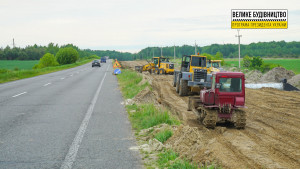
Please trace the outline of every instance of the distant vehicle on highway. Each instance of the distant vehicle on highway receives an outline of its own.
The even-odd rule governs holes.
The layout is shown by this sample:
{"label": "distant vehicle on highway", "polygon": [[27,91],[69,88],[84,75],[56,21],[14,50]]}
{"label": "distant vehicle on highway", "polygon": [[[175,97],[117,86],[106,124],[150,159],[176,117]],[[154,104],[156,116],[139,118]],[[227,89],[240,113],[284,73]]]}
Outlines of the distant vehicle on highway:
{"label": "distant vehicle on highway", "polygon": [[101,63],[106,63],[106,57],[102,57],[101,59]]}
{"label": "distant vehicle on highway", "polygon": [[99,60],[94,60],[92,63],[92,67],[96,66],[101,67]]}

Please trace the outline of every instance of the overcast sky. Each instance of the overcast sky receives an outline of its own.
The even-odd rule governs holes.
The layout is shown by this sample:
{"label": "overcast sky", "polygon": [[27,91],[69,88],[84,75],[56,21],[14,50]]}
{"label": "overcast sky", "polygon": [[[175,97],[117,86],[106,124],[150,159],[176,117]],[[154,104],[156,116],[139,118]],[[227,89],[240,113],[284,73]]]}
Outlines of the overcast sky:
{"label": "overcast sky", "polygon": [[113,50],[135,52],[149,46],[168,46],[188,44],[193,45],[196,41],[198,45],[203,46],[215,43],[237,43],[236,35],[237,31],[231,28],[231,9],[288,9],[288,29],[276,30],[241,30],[240,33],[242,34],[241,43],[246,44],[253,42],[266,41],[278,41],[282,40],[289,41],[300,41],[300,4],[299,0],[253,0],[249,1],[235,0],[162,0],[54,0],[0,0],[0,47],[11,46],[13,37],[17,46],[23,47],[34,44],[45,45],[51,42],[61,45],[71,43],[78,46],[83,49],[90,48],[90,49]]}

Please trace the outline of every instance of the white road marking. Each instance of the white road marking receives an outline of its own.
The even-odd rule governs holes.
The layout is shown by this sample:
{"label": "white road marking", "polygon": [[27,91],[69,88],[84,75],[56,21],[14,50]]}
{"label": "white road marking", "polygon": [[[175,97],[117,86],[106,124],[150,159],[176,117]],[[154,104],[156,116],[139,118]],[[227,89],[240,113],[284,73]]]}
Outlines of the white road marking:
{"label": "white road marking", "polygon": [[64,78],[64,77],[60,79],[62,80],[66,79]]}
{"label": "white road marking", "polygon": [[26,92],[22,92],[24,93],[20,93],[16,95],[12,96],[13,97],[17,97],[21,95],[28,93]]}
{"label": "white road marking", "polygon": [[[68,153],[65,158],[61,166],[61,169],[71,169],[73,164],[76,159],[77,153],[84,135],[90,119],[93,112],[94,107],[96,103],[100,92],[105,78],[107,74],[107,72],[105,72],[104,76],[94,96],[90,105],[82,122],[72,143],[69,149]],[[108,65],[107,69],[107,71],[109,67]]]}
{"label": "white road marking", "polygon": [[69,75],[72,76],[73,76],[73,74]]}
{"label": "white road marking", "polygon": [[45,86],[43,87],[50,85],[52,83],[48,83],[42,86]]}

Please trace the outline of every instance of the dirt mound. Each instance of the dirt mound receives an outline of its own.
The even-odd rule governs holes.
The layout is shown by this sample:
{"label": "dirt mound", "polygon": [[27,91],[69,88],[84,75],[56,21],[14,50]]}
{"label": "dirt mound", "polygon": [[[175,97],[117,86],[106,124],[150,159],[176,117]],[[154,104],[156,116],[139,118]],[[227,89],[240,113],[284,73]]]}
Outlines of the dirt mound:
{"label": "dirt mound", "polygon": [[246,82],[247,83],[255,83],[259,82],[263,75],[260,71],[256,70],[252,70],[254,71],[251,71],[245,74]]}
{"label": "dirt mound", "polygon": [[143,90],[133,98],[133,101],[136,103],[153,103],[157,102],[156,99],[156,98],[153,92],[147,87]]}
{"label": "dirt mound", "polygon": [[294,86],[298,88],[299,90],[300,88],[300,74],[299,74],[295,76],[294,76],[290,79],[288,80],[288,84],[289,83]]}
{"label": "dirt mound", "polygon": [[291,79],[295,74],[291,71],[284,69],[286,68],[279,67],[275,67],[277,68],[274,68],[268,72],[264,74],[261,78],[261,82],[280,82],[280,80],[285,78],[286,79]]}

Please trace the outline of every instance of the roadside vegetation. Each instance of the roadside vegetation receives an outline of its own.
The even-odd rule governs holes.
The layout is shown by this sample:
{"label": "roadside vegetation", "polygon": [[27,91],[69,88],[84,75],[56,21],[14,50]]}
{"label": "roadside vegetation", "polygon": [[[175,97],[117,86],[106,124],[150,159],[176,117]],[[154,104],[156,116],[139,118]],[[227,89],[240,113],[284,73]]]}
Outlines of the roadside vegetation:
{"label": "roadside vegetation", "polygon": [[[280,59],[270,58],[250,57],[246,56],[243,58],[241,58],[241,69],[255,69],[259,70],[263,72],[270,70],[275,67],[282,67],[288,70],[290,70],[294,72],[296,74],[300,74],[300,59]],[[234,67],[238,67],[238,59],[234,58],[236,59],[225,59],[226,65],[227,66]],[[251,65],[251,62],[257,62],[255,63]],[[255,58],[254,60],[252,59]],[[262,63],[261,61],[262,59]]]}
{"label": "roadside vegetation", "polygon": [[[167,111],[160,108],[153,104],[139,104],[132,102],[128,104],[127,103],[126,107],[129,117],[132,126],[136,133],[137,139],[141,147],[146,144],[152,144],[149,142],[158,142],[163,145],[173,135],[172,126],[177,126],[181,123]],[[208,166],[199,166],[193,163],[186,159],[182,159],[178,153],[169,148],[162,148],[158,150],[146,150],[140,147],[140,151],[144,157],[145,163],[146,168],[158,168],[165,169],[163,168],[178,169],[195,169],[199,168],[203,169],[212,168],[216,168],[215,165]],[[143,78],[141,75],[134,71],[126,69],[122,69],[122,73],[117,76],[121,90],[123,94],[125,100],[131,100],[141,91],[147,87],[151,88],[148,82],[142,83]]]}
{"label": "roadside vegetation", "polygon": [[[138,131],[152,127],[163,123],[171,125],[177,125],[181,123],[175,119],[176,118],[171,117],[169,112],[165,111],[163,111],[157,108],[152,104],[144,104],[136,105],[138,104],[134,104],[132,105],[127,105],[126,107],[129,113],[129,117],[132,123],[133,128]],[[167,134],[165,133],[161,133],[159,137],[161,138],[161,142],[168,140],[165,138],[167,137],[163,138],[162,134]]]}
{"label": "roadside vegetation", "polygon": [[139,85],[143,78],[141,75],[139,75],[134,71],[126,69],[122,69],[122,73],[119,75],[117,75],[119,82],[123,95],[126,99],[131,99],[146,87],[149,86],[149,83],[147,82],[143,84]]}

